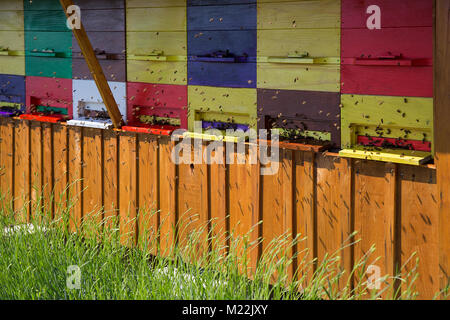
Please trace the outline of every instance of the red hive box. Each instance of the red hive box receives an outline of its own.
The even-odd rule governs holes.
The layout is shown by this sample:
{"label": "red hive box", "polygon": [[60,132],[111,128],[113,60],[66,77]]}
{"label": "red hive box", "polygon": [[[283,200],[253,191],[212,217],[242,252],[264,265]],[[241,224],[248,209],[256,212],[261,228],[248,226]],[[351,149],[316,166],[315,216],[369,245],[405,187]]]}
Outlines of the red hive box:
{"label": "red hive box", "polygon": [[43,122],[56,122],[73,118],[72,117],[72,80],[70,79],[36,77],[26,77],[26,100],[27,114],[21,115],[22,119],[42,121]]}
{"label": "red hive box", "polygon": [[[127,113],[128,125],[122,128],[127,131],[143,132],[161,135],[170,135],[175,129],[187,129],[187,86],[181,85],[175,85],[153,84],[127,82]],[[142,117],[146,117],[155,119],[155,123],[150,123],[142,121]]]}
{"label": "red hive box", "polygon": [[[421,0],[400,1],[396,0],[357,1],[353,0],[342,0],[342,93],[347,94],[429,97],[433,97],[433,70],[432,66],[433,52],[433,1]],[[369,7],[374,5],[379,6],[381,17],[381,24],[380,29],[369,29],[367,22],[373,13],[367,13]]]}

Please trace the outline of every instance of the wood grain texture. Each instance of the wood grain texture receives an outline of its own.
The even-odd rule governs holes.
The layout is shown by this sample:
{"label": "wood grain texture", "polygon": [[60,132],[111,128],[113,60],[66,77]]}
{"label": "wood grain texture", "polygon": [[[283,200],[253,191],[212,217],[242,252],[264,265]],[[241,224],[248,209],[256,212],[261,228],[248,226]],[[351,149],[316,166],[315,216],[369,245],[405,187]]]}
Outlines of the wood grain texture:
{"label": "wood grain texture", "polygon": [[139,192],[138,196],[139,206],[138,227],[139,231],[139,246],[145,246],[151,250],[152,254],[157,254],[157,248],[159,237],[159,214],[158,210],[159,206],[159,177],[158,173],[159,167],[158,138],[148,135],[138,135],[139,160],[138,165],[138,188]]}
{"label": "wood grain texture", "polygon": [[9,209],[13,210],[14,188],[14,167],[15,169],[14,160],[14,153],[15,149],[14,140],[14,124],[13,120],[6,118],[0,119],[1,123],[1,132],[0,155],[1,166],[0,181],[0,186],[2,197],[2,207],[5,211],[9,213]]}
{"label": "wood grain texture", "polygon": [[[249,153],[248,150],[243,155],[235,152],[230,152],[230,159],[233,159],[235,164],[227,166],[229,183],[227,186],[228,200],[227,206],[229,211],[230,219],[230,229],[231,239],[230,246],[235,248],[234,254],[238,254],[241,260],[241,271],[248,275],[255,268],[257,262],[260,257],[261,251],[258,240],[261,236],[261,228],[260,224],[261,219],[260,212],[260,204],[259,200],[260,194],[260,168],[259,164],[250,164],[249,159]],[[238,164],[243,162],[246,164]]]}
{"label": "wood grain texture", "polygon": [[53,218],[54,212],[54,171],[53,159],[54,155],[53,150],[53,128],[51,124],[47,123],[42,123],[43,151],[43,174],[43,191],[42,195],[43,199],[43,210],[45,215],[50,218]]}
{"label": "wood grain texture", "polygon": [[43,142],[41,122],[30,122],[30,142],[31,146],[30,159],[30,191],[31,211],[30,218],[33,218],[42,211],[42,202],[43,178],[42,172],[43,170],[43,149],[42,144]]}
{"label": "wood grain texture", "polygon": [[[317,205],[316,209],[317,215],[317,249],[318,263],[340,256],[342,258],[337,265],[339,271],[344,269],[345,273],[337,285],[342,289],[350,280],[350,275],[353,268],[352,253],[352,248],[348,247],[352,242],[352,220],[353,216],[352,207],[352,167],[351,160],[341,159],[319,155],[317,155],[317,185],[316,189],[317,195]],[[336,269],[333,274],[336,275]]]}
{"label": "wood grain texture", "polygon": [[104,214],[105,223],[112,228],[116,227],[118,222],[119,204],[119,190],[118,186],[119,172],[119,138],[117,132],[110,130],[105,130],[103,133],[103,166],[103,192]]}
{"label": "wood grain texture", "polygon": [[120,136],[119,141],[119,216],[120,222],[119,222],[121,238],[121,243],[128,246],[132,246],[135,245],[137,237],[137,216],[138,210],[137,187],[138,148],[136,135],[127,133]]}
{"label": "wood grain texture", "polygon": [[423,168],[417,168],[410,166],[399,167],[399,174],[401,179],[399,195],[401,212],[400,231],[401,259],[401,266],[405,265],[404,273],[410,272],[416,268],[420,276],[415,284],[415,288],[420,294],[418,299],[433,299],[440,289],[439,276],[439,234],[438,197],[436,185],[436,177],[435,172],[427,170]]}
{"label": "wood grain texture", "polygon": [[100,224],[103,218],[103,176],[102,172],[103,162],[103,145],[102,130],[90,128],[83,128],[83,177],[84,175],[83,184],[84,189],[83,194],[83,220],[87,223],[98,225]]}
{"label": "wood grain texture", "polygon": [[[208,195],[209,191],[208,178],[208,169],[206,163],[202,162],[201,164],[187,163],[182,163],[178,165],[178,206],[179,218],[178,223],[180,244],[183,246],[194,246],[199,254],[205,254],[208,249],[208,245],[207,241],[209,230],[209,222]],[[203,146],[201,140],[197,140],[189,147],[194,147],[194,143],[199,148],[197,152],[193,150],[194,154],[194,159],[202,159],[203,155]]]}
{"label": "wood grain texture", "polygon": [[177,240],[179,212],[177,203],[178,175],[177,167],[173,162],[171,158],[171,153],[174,146],[174,142],[170,141],[170,138],[161,138],[159,145],[159,171],[160,197],[159,201],[160,205],[160,248],[162,256],[170,256],[172,253],[173,245]]}
{"label": "wood grain texture", "polygon": [[68,158],[69,154],[68,145],[68,130],[66,126],[57,124],[53,126],[53,179],[54,205],[54,216],[55,220],[63,218],[68,206],[67,202],[69,194],[67,189],[69,182],[68,175],[69,171]]}
{"label": "wood grain texture", "polygon": [[28,122],[19,121],[15,123],[15,133],[17,137],[14,141],[15,156],[14,157],[14,196],[15,194],[14,203],[14,207],[15,221],[18,223],[25,223],[29,220],[30,206],[29,200],[30,192],[30,185],[29,181],[30,177],[29,157],[30,147],[30,136]]}
{"label": "wood grain texture", "polygon": [[305,284],[310,283],[315,267],[312,262],[317,256],[317,224],[316,191],[315,186],[317,180],[315,166],[315,154],[311,152],[296,152],[294,155],[295,185],[294,189],[296,200],[295,207],[296,235],[300,238],[297,247],[298,256],[296,265],[298,272],[298,278],[303,280]]}
{"label": "wood grain texture", "polygon": [[82,207],[83,209],[83,174],[82,167],[83,163],[82,136],[82,127],[68,127],[69,140],[68,144],[69,152],[69,184],[68,188],[69,194],[68,203],[70,210],[70,231],[76,231],[81,225],[81,221],[83,214]]}
{"label": "wood grain texture", "polygon": [[[355,246],[355,263],[362,261],[367,261],[364,267],[374,266],[374,268],[379,268],[381,277],[392,277],[395,273],[396,264],[394,259],[395,255],[395,228],[397,208],[396,204],[397,188],[397,177],[395,165],[376,162],[355,161],[355,198],[354,202],[355,208],[355,231],[359,233],[355,237],[361,240]],[[362,270],[363,280],[367,280],[371,274],[368,269]],[[385,292],[383,296],[392,298],[392,289],[388,292]],[[375,251],[370,254],[371,246],[374,246]],[[381,289],[385,287],[384,283],[380,283]],[[392,283],[392,278],[388,278],[387,282]],[[355,276],[356,283],[361,280]],[[377,285],[374,281],[370,283]],[[368,295],[371,291],[368,289]]]}

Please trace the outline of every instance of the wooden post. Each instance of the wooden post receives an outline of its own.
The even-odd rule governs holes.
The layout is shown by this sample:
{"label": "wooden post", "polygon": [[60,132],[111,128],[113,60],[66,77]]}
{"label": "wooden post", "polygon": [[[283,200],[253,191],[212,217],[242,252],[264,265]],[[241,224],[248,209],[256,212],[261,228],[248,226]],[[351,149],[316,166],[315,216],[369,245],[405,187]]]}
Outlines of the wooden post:
{"label": "wooden post", "polygon": [[[80,29],[74,28],[72,31],[76,38],[89,68],[92,74],[98,89],[102,97],[107,110],[115,128],[119,128],[122,124],[123,120],[120,112],[107,81],[102,69],[98,61],[86,32],[82,23]],[[61,5],[68,19],[70,16],[67,9],[74,4],[72,0],[60,0]]]}
{"label": "wooden post", "polygon": [[450,143],[448,139],[450,136],[450,127],[448,124],[450,121],[450,0],[436,0],[435,15],[435,61],[434,66],[435,80],[435,105],[434,110],[435,120],[435,155],[437,167],[437,180],[439,195],[439,225],[440,233],[439,241],[441,280],[441,289],[443,289],[449,284],[450,274]]}

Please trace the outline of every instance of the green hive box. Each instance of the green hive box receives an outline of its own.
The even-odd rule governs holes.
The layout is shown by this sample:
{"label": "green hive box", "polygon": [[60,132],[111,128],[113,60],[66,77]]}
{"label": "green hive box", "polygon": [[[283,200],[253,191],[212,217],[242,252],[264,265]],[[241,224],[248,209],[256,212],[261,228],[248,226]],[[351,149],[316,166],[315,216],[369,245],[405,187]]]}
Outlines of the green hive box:
{"label": "green hive box", "polygon": [[66,17],[60,5],[58,0],[44,0],[42,1],[24,2],[25,14],[25,45],[26,57],[25,61],[26,75],[31,76],[65,78],[72,79],[72,32],[66,27]]}

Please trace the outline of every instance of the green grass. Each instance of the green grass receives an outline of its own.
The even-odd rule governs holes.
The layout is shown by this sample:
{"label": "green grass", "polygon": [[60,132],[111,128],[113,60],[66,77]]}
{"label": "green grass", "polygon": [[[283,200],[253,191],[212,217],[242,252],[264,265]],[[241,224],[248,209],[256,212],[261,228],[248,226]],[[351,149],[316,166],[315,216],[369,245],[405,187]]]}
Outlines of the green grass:
{"label": "green grass", "polygon": [[[339,251],[319,261],[306,259],[303,251],[296,256],[289,256],[290,249],[305,240],[300,236],[293,240],[283,236],[273,240],[263,253],[256,269],[251,269],[247,252],[260,242],[249,242],[250,234],[239,238],[230,233],[223,244],[209,229],[214,230],[215,221],[210,221],[210,229],[200,228],[191,231],[188,238],[165,255],[157,240],[160,234],[139,234],[139,246],[124,246],[115,219],[93,224],[94,219],[86,219],[76,232],[69,232],[69,212],[62,212],[62,218],[58,220],[47,219],[48,215],[35,208],[34,232],[17,231],[5,233],[5,228],[17,225],[10,210],[4,208],[0,214],[0,299],[187,299],[200,300],[223,299],[283,299],[287,300],[344,299],[376,299],[381,298],[414,299],[417,294],[414,290],[415,270],[402,275],[402,269],[396,277],[385,276],[382,280],[382,289],[368,292],[366,279],[363,274],[374,248],[360,261],[356,263],[353,271],[349,274],[342,270]],[[68,266],[78,265],[81,270],[81,289],[69,289],[67,285]],[[288,269],[297,264],[296,281],[292,281]],[[402,283],[403,292],[398,291],[396,284]],[[190,226],[178,226],[178,230],[182,231]],[[352,285],[351,278],[362,279]],[[355,245],[348,240],[348,246]],[[209,248],[202,251],[198,248]]]}

